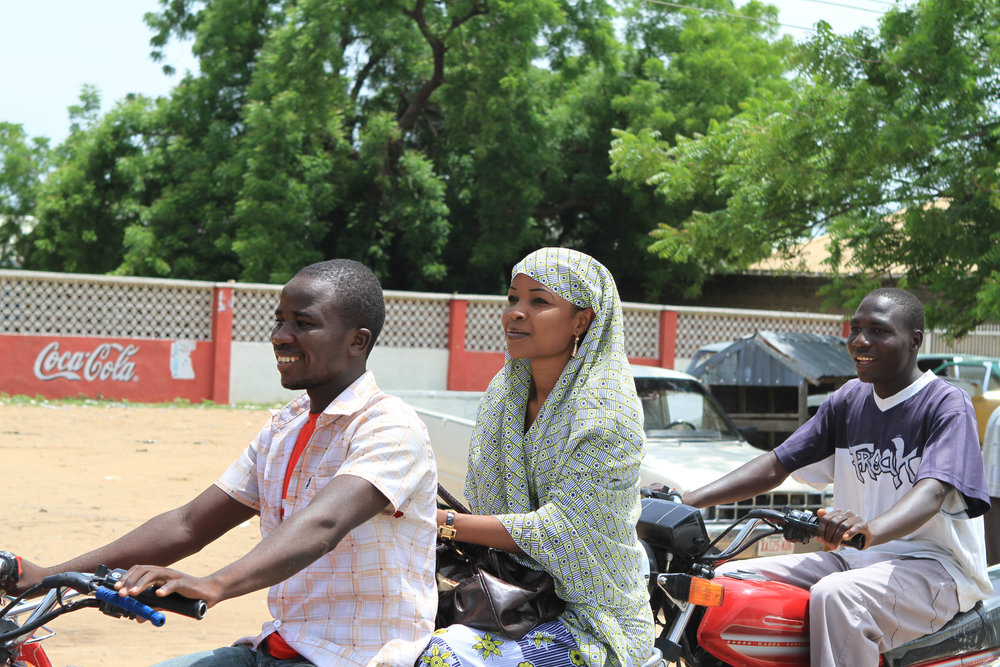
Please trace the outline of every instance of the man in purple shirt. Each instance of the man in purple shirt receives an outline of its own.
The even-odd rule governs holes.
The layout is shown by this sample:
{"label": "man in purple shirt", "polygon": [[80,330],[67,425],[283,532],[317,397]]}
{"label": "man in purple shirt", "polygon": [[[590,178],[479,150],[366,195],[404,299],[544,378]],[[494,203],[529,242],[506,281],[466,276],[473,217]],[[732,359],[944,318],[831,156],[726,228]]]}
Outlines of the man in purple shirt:
{"label": "man in purple shirt", "polygon": [[[835,508],[819,511],[819,538],[834,550],[729,563],[718,571],[748,570],[810,590],[810,634],[812,665],[877,666],[880,653],[942,627],[955,613],[966,610],[993,592],[986,571],[982,515],[990,505],[974,413],[967,394],[930,373],[921,373],[915,362],[923,338],[924,312],[918,299],[904,290],[885,288],[868,293],[851,320],[847,346],[859,374],[823,402],[816,415],[776,448],[718,480],[684,496],[685,504],[701,507],[747,499],[775,488],[789,475],[818,487],[833,482]],[[866,538],[864,551],[842,546],[841,542],[861,533]]]}

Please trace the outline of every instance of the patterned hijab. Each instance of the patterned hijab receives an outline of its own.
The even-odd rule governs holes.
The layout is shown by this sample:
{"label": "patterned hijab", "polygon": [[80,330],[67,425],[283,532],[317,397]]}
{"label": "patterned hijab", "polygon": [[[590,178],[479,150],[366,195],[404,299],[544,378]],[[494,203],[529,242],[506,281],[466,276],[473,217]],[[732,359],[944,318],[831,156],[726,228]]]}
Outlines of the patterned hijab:
{"label": "patterned hijab", "polygon": [[641,580],[635,526],[638,515],[638,473],[645,446],[641,408],[624,348],[621,305],[613,278],[605,267],[585,254],[565,248],[543,248],[528,255],[512,269],[512,277],[524,273],[576,306],[594,309],[595,319],[526,433],[524,425],[532,373],[529,359],[512,359],[509,354],[481,400],[470,449],[466,494],[474,513],[498,516],[513,538],[532,560],[556,578],[558,595],[568,602],[564,619],[579,642],[586,663],[603,666],[608,646],[619,665],[628,654],[634,664],[641,664],[653,641],[648,602]]}

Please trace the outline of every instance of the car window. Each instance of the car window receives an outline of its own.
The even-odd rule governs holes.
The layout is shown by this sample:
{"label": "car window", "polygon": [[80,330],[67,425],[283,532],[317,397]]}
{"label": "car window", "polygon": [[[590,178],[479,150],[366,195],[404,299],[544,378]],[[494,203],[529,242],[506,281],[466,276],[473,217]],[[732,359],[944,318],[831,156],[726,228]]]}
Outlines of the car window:
{"label": "car window", "polygon": [[953,373],[953,377],[978,385],[981,391],[982,386],[986,380],[988,372],[988,368],[981,363],[971,363],[967,364],[964,363],[960,364],[956,364],[952,367]]}
{"label": "car window", "polygon": [[982,394],[986,387],[990,385],[991,370],[989,362],[951,362],[943,365],[936,369],[935,373],[963,389],[973,397]]}
{"label": "car window", "polygon": [[739,438],[734,426],[700,384],[692,380],[661,378],[636,378],[636,385],[642,406],[645,432],[652,437],[699,437],[721,439]]}

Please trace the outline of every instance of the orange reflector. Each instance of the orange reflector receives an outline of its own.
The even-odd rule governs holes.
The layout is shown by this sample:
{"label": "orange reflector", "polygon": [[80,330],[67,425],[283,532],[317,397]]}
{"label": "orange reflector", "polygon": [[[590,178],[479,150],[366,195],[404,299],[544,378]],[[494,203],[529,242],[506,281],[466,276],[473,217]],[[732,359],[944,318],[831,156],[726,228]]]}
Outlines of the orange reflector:
{"label": "orange reflector", "polygon": [[724,588],[722,584],[716,583],[706,579],[696,577],[692,577],[691,580],[688,601],[693,604],[708,607],[717,607],[722,605],[724,594]]}

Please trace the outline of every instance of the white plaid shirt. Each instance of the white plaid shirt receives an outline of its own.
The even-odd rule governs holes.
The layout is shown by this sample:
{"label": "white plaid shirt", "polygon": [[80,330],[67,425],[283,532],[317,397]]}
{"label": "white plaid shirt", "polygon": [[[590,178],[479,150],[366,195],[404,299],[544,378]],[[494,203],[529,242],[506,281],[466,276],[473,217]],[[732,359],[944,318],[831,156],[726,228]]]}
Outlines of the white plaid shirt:
{"label": "white plaid shirt", "polygon": [[[314,433],[295,468],[284,503],[286,517],[309,504],[314,495],[337,474],[348,474],[366,479],[390,500],[386,510],[350,532],[333,550],[293,576],[269,589],[268,602],[274,620],[265,624],[254,645],[277,629],[290,646],[316,665],[412,665],[432,634],[437,602],[435,575],[436,509],[437,473],[426,429],[413,410],[400,400],[380,392],[369,370],[339,395],[318,418]],[[309,397],[305,395],[273,414],[272,419],[243,454],[215,483],[229,495],[259,512],[262,535],[266,537],[280,522],[282,481],[297,436],[309,416]]]}

